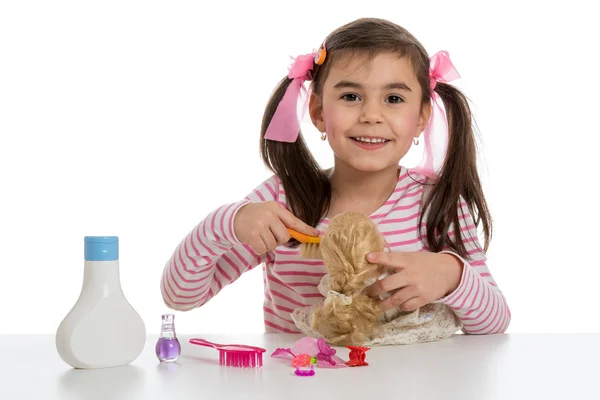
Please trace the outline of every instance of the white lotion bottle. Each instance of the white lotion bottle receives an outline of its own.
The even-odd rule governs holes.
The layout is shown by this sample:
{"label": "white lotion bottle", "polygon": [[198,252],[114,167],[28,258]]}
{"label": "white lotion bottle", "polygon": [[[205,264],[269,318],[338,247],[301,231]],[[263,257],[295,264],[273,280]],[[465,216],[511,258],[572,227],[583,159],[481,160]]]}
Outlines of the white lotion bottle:
{"label": "white lotion bottle", "polygon": [[84,241],[84,269],[82,290],[76,303],[60,324],[56,334],[56,348],[63,361],[76,369],[89,369],[113,367],[127,365],[136,359],[144,349],[146,338],[146,330],[143,320],[126,299],[121,288],[119,268],[119,241],[117,236],[85,236]]}

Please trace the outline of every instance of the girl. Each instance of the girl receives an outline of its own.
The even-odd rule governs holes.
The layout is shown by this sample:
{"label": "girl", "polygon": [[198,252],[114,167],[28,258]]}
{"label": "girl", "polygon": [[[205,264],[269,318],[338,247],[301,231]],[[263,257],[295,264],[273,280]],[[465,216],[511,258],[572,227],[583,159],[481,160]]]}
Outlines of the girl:
{"label": "girl", "polygon": [[[394,273],[367,288],[366,293],[375,298],[386,298],[379,304],[382,310],[412,311],[431,303],[441,303],[451,308],[462,324],[462,331],[471,334],[491,334],[505,332],[511,320],[509,308],[486,264],[486,252],[491,238],[492,224],[476,168],[476,153],[470,110],[463,93],[446,82],[458,76],[445,52],[438,53],[430,60],[422,45],[406,30],[388,21],[379,19],[360,19],[334,30],[316,53],[298,57],[271,97],[264,113],[260,143],[263,160],[273,174],[245,198],[216,208],[185,237],[165,266],[161,281],[161,292],[167,307],[183,311],[202,306],[243,273],[262,263],[265,281],[264,319],[266,332],[301,333],[290,316],[294,310],[324,301],[317,287],[327,271],[322,261],[300,258],[298,242],[291,240],[287,227],[309,235],[319,235],[326,229],[330,218],[344,212],[359,212],[372,218],[391,250],[368,254],[367,260],[392,269]],[[305,80],[312,82],[308,108],[312,122],[334,151],[334,168],[322,170],[307,148],[298,125],[296,102]],[[410,170],[399,164],[412,144],[419,145],[422,133],[425,145],[425,160],[419,167]],[[439,141],[432,137],[440,117],[446,130]],[[477,227],[481,222],[486,244],[481,248],[477,235]]]}

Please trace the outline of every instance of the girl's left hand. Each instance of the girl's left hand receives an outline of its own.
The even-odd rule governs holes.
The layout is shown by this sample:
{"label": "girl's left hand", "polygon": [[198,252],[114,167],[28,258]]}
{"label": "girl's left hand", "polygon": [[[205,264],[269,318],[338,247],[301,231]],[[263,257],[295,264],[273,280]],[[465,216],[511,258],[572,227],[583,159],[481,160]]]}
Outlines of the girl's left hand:
{"label": "girl's left hand", "polygon": [[395,291],[392,295],[381,302],[381,307],[384,311],[396,308],[406,311],[413,311],[423,306],[450,294],[458,287],[462,275],[463,263],[453,255],[445,253],[417,252],[374,252],[367,255],[367,261],[389,268],[394,272],[390,276],[377,281],[366,289],[365,293],[370,296],[376,298],[382,293]]}

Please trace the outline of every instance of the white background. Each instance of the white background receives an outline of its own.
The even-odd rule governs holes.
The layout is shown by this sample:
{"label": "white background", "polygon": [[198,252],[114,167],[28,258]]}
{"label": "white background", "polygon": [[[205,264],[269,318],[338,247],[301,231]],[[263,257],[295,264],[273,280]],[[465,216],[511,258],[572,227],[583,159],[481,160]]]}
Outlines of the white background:
{"label": "white background", "polygon": [[[77,299],[82,285],[84,235],[117,235],[120,239],[121,283],[127,299],[142,316],[150,333],[159,332],[161,313],[166,312],[159,289],[162,268],[180,241],[204,216],[219,205],[238,200],[269,176],[259,157],[258,140],[263,108],[276,83],[287,73],[290,57],[311,52],[331,30],[358,17],[386,17],[412,31],[431,54],[446,49],[463,78],[454,83],[470,97],[481,134],[481,174],[496,228],[489,256],[490,269],[507,298],[514,318],[508,332],[592,332],[600,329],[595,310],[599,264],[596,252],[599,225],[597,187],[598,129],[598,26],[593,8],[582,1],[547,2],[369,1],[238,2],[164,1],[120,1],[93,2],[67,1],[5,1],[0,4],[0,333],[52,333]],[[176,314],[176,326],[180,333],[262,332],[263,283],[260,267],[243,276],[201,309]],[[325,168],[332,164],[331,152],[308,122],[302,126],[313,151]],[[412,151],[402,163],[412,167],[420,157]]]}

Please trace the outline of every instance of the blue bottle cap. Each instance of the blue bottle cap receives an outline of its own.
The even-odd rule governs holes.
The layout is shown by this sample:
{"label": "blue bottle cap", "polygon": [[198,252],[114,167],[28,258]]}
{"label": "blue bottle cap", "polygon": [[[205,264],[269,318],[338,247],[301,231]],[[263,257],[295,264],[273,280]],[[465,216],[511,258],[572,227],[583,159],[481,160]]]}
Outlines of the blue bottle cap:
{"label": "blue bottle cap", "polygon": [[84,257],[86,261],[114,261],[119,259],[118,236],[84,236]]}

